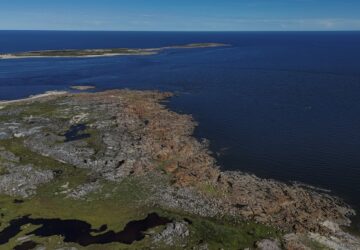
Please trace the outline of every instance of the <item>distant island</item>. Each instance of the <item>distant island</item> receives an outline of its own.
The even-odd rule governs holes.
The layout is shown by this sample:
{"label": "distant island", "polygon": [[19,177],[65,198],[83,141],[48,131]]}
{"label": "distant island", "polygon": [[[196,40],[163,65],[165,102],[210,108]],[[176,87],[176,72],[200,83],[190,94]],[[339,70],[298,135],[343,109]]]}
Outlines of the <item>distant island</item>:
{"label": "distant island", "polygon": [[82,91],[94,89],[96,88],[95,86],[85,85],[77,85],[69,87],[74,90],[77,90]]}
{"label": "distant island", "polygon": [[101,49],[75,49],[53,50],[49,50],[33,51],[14,53],[0,54],[0,59],[13,59],[28,58],[61,57],[97,57],[114,56],[118,56],[139,55],[137,56],[153,55],[157,54],[162,51],[170,49],[184,49],[207,48],[220,47],[229,46],[228,44],[216,43],[191,43],[191,44],[172,46],[163,47],[159,48],[141,48],[137,49],[131,48],[123,48]]}

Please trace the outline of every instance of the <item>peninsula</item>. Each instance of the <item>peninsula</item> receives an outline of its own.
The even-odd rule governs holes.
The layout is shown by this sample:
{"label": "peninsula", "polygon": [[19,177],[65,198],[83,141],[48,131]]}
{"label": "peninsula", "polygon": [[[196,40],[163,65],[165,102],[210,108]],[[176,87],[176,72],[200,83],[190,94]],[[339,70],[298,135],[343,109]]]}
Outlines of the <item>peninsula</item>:
{"label": "peninsula", "polygon": [[145,48],[141,49],[123,48],[101,49],[89,49],[77,50],[73,49],[59,50],[50,50],[34,51],[14,53],[4,54],[0,54],[0,59],[8,59],[31,58],[40,58],[63,57],[95,57],[118,56],[126,56],[133,55],[142,56],[158,54],[162,51],[172,49],[186,49],[207,48],[228,46],[230,45],[219,43],[194,43],[190,44],[175,46],[170,46],[159,48]]}
{"label": "peninsula", "polygon": [[94,93],[78,93],[52,92],[17,101],[0,102],[0,246],[6,249],[85,249],[315,249],[360,249],[360,239],[345,232],[342,226],[347,226],[355,212],[339,198],[299,185],[282,183],[274,180],[262,179],[246,173],[222,171],[210,153],[206,141],[200,141],[192,136],[196,123],[190,115],[179,114],[167,109],[164,103],[173,94],[153,91],[112,90]]}

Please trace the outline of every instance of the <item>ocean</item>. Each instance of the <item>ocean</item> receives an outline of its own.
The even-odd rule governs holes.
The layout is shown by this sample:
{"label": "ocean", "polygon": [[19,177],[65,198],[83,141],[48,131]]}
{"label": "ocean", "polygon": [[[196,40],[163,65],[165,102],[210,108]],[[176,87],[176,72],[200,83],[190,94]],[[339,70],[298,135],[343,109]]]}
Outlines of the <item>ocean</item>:
{"label": "ocean", "polygon": [[153,56],[136,56],[93,58],[71,58],[0,60],[0,100],[20,98],[50,90],[68,90],[71,85],[95,85],[98,91],[117,88],[144,89],[155,89],[177,93],[168,105],[175,111],[192,115],[200,123],[195,132],[196,137],[209,139],[211,149],[222,169],[237,170],[283,181],[297,181],[328,190],[341,197],[360,211],[360,32],[62,32],[40,31],[0,31],[0,53],[52,49],[114,48],[122,47],[137,48],[159,47],[199,42],[217,42],[230,44],[230,47],[224,47],[186,50],[172,49]]}

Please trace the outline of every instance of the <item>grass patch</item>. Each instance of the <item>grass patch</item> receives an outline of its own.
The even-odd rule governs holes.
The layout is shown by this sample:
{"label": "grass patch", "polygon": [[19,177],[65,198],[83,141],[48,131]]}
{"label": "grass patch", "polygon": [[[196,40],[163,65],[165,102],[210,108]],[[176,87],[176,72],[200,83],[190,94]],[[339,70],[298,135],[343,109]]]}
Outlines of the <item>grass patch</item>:
{"label": "grass patch", "polygon": [[99,153],[103,151],[104,150],[101,135],[98,130],[91,128],[86,128],[83,133],[90,134],[90,137],[82,139],[87,143],[88,146],[94,150],[94,157]]}
{"label": "grass patch", "polygon": [[12,153],[20,158],[20,164],[33,164],[35,168],[36,167],[43,169],[56,170],[60,168],[61,169],[67,170],[69,169],[73,170],[75,168],[67,164],[62,163],[53,159],[49,157],[43,156],[37,153],[33,152],[26,147],[24,146],[22,138],[15,138],[13,139],[9,139],[0,141],[0,146],[4,147],[6,150],[12,152]]}
{"label": "grass patch", "polygon": [[[89,171],[84,169],[79,169],[67,164],[64,164],[47,157],[35,153],[24,147],[22,139],[14,139],[0,141],[0,146],[20,157],[20,164],[31,164],[40,169],[59,170],[63,173],[51,182],[38,187],[36,195],[19,204],[14,203],[14,197],[10,197],[5,195],[0,195],[0,212],[3,216],[0,219],[0,231],[4,229],[11,220],[28,214],[35,218],[46,218],[75,219],[86,221],[96,228],[107,223],[109,230],[121,231],[128,222],[132,220],[136,220],[145,218],[147,214],[151,212],[151,208],[142,205],[142,201],[146,199],[149,190],[138,178],[127,178],[123,182],[119,183],[102,180],[102,188],[97,192],[90,194],[86,200],[75,200],[67,198],[65,193],[62,193],[67,185],[71,189],[89,181]],[[66,244],[62,243],[61,238],[55,236],[47,238],[40,238],[35,241],[44,245],[50,249],[54,246],[75,246],[80,249],[76,244]],[[3,249],[11,249],[18,244],[15,239],[35,228],[32,226],[25,226],[23,232],[9,242]],[[121,249],[124,245],[117,243],[105,245],[100,249]],[[99,249],[99,246],[95,247],[92,249]],[[136,245],[140,245],[144,243],[136,243]]]}
{"label": "grass patch", "polygon": [[0,162],[0,176],[3,175],[5,175],[9,173],[7,169],[5,167],[1,166],[1,159]]}
{"label": "grass patch", "polygon": [[245,222],[235,226],[229,224],[216,222],[208,220],[195,219],[192,226],[195,230],[194,231],[194,238],[203,241],[207,242],[212,248],[217,249],[223,248],[228,249],[240,249],[248,247],[253,247],[256,241],[266,238],[276,238],[279,236],[277,232],[272,229],[263,225],[258,224],[250,222]]}
{"label": "grass patch", "polygon": [[[37,117],[41,116],[41,117],[61,119],[62,120],[66,120],[71,118],[70,114],[67,114],[66,107],[59,107],[58,100],[64,98],[60,98],[55,100],[43,102],[38,101],[30,103],[16,103],[6,106],[2,109],[0,109],[0,122],[6,122],[15,121],[23,118],[32,116]],[[6,112],[11,109],[12,111],[10,115]]]}
{"label": "grass patch", "polygon": [[48,117],[53,116],[57,108],[55,104],[56,103],[44,102],[36,102],[26,105],[22,105],[23,109],[21,113],[19,114],[22,116],[44,116]]}
{"label": "grass patch", "polygon": [[189,225],[190,233],[190,238],[188,244],[190,250],[192,246],[195,246],[204,243],[208,244],[209,249],[243,249],[248,248],[252,249],[257,241],[264,239],[281,239],[283,233],[271,227],[253,222],[239,222],[235,223],[230,219],[207,218],[185,214],[175,211],[168,211],[159,209],[157,212],[161,215],[176,220],[182,220],[186,219],[192,221]]}
{"label": "grass patch", "polygon": [[199,190],[201,192],[212,197],[220,197],[224,195],[224,191],[218,188],[212,184],[210,183],[202,183],[202,182],[198,184],[197,187]]}
{"label": "grass patch", "polygon": [[0,115],[0,123],[4,123],[10,121],[12,117],[7,115]]}

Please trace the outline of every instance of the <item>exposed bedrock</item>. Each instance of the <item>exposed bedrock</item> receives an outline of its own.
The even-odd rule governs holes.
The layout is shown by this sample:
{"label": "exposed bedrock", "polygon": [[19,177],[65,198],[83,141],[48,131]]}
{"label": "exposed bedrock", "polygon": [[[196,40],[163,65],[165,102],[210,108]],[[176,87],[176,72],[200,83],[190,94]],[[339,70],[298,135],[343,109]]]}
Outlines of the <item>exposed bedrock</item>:
{"label": "exposed bedrock", "polygon": [[[172,94],[146,91],[114,90],[97,93],[65,94],[34,100],[27,100],[20,104],[7,106],[0,110],[0,114],[5,120],[0,123],[0,140],[22,140],[24,146],[30,151],[79,168],[88,169],[96,180],[94,185],[83,185],[69,193],[68,197],[81,199],[94,189],[99,187],[97,180],[105,180],[119,182],[129,176],[159,175],[169,181],[165,183],[153,183],[151,187],[153,194],[147,202],[166,208],[181,210],[192,214],[210,217],[231,217],[235,220],[252,220],[277,227],[287,232],[333,235],[338,233],[340,228],[334,231],[323,225],[327,221],[341,225],[349,225],[349,218],[355,212],[339,198],[297,185],[289,185],[274,180],[262,179],[252,175],[239,172],[222,172],[208,150],[207,142],[201,142],[192,136],[196,123],[191,116],[176,113],[168,110],[162,102]],[[53,176],[51,171],[37,170],[30,165],[22,166],[17,163],[17,158],[4,148],[0,152],[0,158],[5,163],[6,173],[0,176],[0,184],[0,192],[10,194],[32,195],[35,185],[51,181]],[[186,234],[185,227],[177,224],[163,233],[175,234],[174,230],[180,234]],[[260,247],[271,242],[261,242]],[[160,234],[157,239],[163,239]],[[37,112],[30,112],[32,108]]]}

